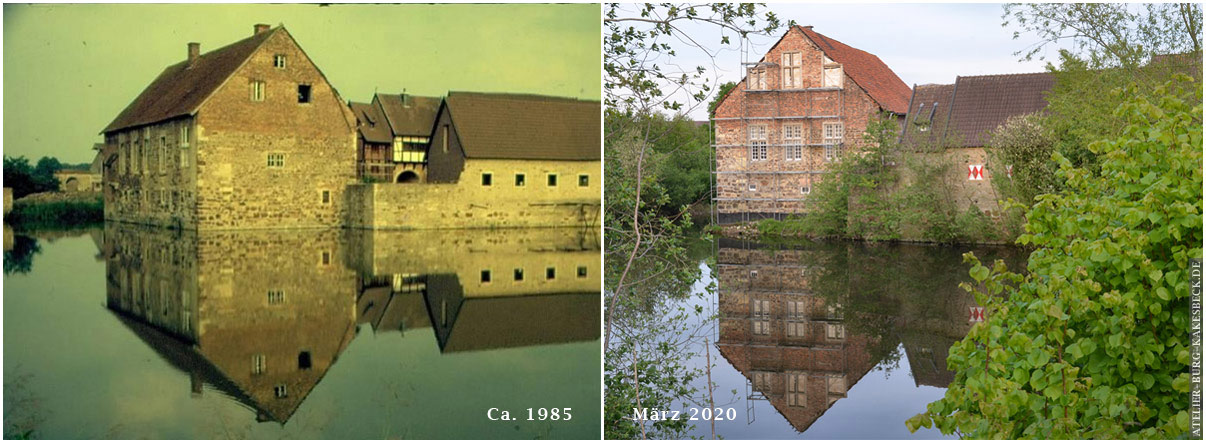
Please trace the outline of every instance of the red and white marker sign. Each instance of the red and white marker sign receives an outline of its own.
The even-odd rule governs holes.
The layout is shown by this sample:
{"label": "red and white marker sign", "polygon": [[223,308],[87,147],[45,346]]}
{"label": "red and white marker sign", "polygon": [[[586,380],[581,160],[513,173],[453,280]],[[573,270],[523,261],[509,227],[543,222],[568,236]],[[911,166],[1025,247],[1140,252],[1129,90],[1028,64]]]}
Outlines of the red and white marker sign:
{"label": "red and white marker sign", "polygon": [[982,322],[985,320],[984,307],[974,306],[969,308],[969,323],[973,323]]}
{"label": "red and white marker sign", "polygon": [[1006,168],[1007,172],[1007,176],[1010,178],[1012,178],[1012,165],[1007,165]]}
{"label": "red and white marker sign", "polygon": [[983,180],[984,176],[984,165],[969,165],[968,180],[975,181],[979,181]]}

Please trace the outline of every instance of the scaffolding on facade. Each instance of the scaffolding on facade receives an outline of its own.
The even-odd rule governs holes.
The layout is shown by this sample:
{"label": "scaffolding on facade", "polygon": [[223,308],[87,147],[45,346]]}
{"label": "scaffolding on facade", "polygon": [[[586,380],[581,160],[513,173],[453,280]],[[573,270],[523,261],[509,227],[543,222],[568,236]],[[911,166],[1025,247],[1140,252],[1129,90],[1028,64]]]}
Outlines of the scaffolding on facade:
{"label": "scaffolding on facade", "polygon": [[[784,88],[781,75],[769,76],[781,65],[766,61],[748,62],[748,41],[743,41],[741,48],[741,64],[746,77],[730,94],[741,94],[741,112],[736,118],[711,116],[710,165],[711,223],[715,225],[739,222],[744,223],[769,216],[778,219],[800,211],[815,180],[807,179],[807,188],[790,186],[793,182],[799,186],[801,176],[815,177],[826,173],[824,163],[830,160],[829,152],[840,153],[844,143],[824,143],[823,133],[819,143],[814,141],[822,131],[813,131],[816,121],[844,121],[845,87],[818,87]],[[754,161],[754,145],[751,140],[750,127],[755,121],[778,125],[775,131],[763,127],[764,139],[758,144],[762,158]],[[784,123],[791,121],[809,122],[796,143],[786,143],[783,134]],[[728,132],[742,135],[739,143],[719,143],[722,123],[727,129],[739,124],[738,130]],[[826,113],[818,113],[817,98],[822,96],[831,98],[836,94],[836,105]],[[726,155],[728,159],[739,158],[740,164],[722,164],[720,150],[741,150],[740,155]],[[750,72],[760,70],[759,89],[751,89]],[[788,148],[798,148],[799,156],[792,160],[788,159]],[[812,152],[811,148],[821,148],[826,151],[820,157],[804,154]],[[766,182],[772,184],[769,192],[758,191],[757,185]],[[770,132],[776,133],[781,143],[770,143]],[[794,203],[794,212],[787,212],[782,203]],[[784,112],[785,99],[789,109],[801,109],[802,113]],[[773,79],[779,79],[778,87],[768,87]],[[738,188],[722,194],[722,186]],[[821,164],[815,164],[815,158],[825,158]]]}

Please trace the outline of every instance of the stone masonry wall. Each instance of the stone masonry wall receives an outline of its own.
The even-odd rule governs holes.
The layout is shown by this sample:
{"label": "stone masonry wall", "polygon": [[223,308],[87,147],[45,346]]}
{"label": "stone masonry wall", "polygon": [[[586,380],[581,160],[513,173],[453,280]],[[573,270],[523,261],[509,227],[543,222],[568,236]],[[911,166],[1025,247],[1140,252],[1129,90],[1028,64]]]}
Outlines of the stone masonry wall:
{"label": "stone masonry wall", "polygon": [[[203,229],[288,228],[340,226],[347,217],[343,189],[356,178],[356,144],[353,116],[317,68],[284,30],[278,28],[247,61],[209,98],[198,112],[196,134],[200,148],[197,153],[197,208],[198,226]],[[265,82],[264,101],[251,101],[250,85],[254,81]],[[298,103],[298,85],[310,85],[310,103]],[[275,68],[273,61],[276,55],[286,56],[286,68]],[[269,165],[269,156],[280,156],[282,165]]]}
{"label": "stone masonry wall", "polygon": [[[767,66],[767,91],[749,91],[746,82],[739,84],[716,110],[717,176],[717,210],[722,213],[798,213],[804,210],[804,201],[832,162],[825,157],[823,124],[841,122],[843,126],[842,150],[848,153],[862,144],[862,135],[869,120],[881,108],[843,71],[843,88],[822,88],[823,52],[800,32],[793,29],[761,60],[781,64],[783,53],[797,52],[801,53],[802,89],[781,90],[782,66]],[[800,125],[803,145],[801,160],[787,160],[783,131],[786,125]],[[753,126],[766,126],[767,160],[751,160],[748,129]],[[733,198],[767,199],[783,199],[779,201],[725,201]],[[791,174],[769,174],[778,171],[795,172]],[[753,118],[746,120],[724,120],[740,117]],[[787,116],[808,118],[774,118]]]}
{"label": "stone masonry wall", "polygon": [[[600,162],[497,160],[467,160],[459,182],[450,184],[358,184],[349,187],[348,201],[361,206],[349,208],[348,226],[358,228],[389,229],[484,228],[589,226],[598,226],[600,222]],[[556,175],[556,186],[550,186],[547,179],[550,174]],[[482,174],[490,174],[490,185],[483,185]],[[523,185],[517,185],[516,174],[524,174]],[[586,176],[586,186],[580,186],[580,176]]]}
{"label": "stone masonry wall", "polygon": [[105,152],[116,152],[118,158],[104,169],[104,211],[106,220],[162,226],[178,226],[188,229],[196,228],[196,200],[197,146],[192,118],[184,117],[150,125],[107,134]]}

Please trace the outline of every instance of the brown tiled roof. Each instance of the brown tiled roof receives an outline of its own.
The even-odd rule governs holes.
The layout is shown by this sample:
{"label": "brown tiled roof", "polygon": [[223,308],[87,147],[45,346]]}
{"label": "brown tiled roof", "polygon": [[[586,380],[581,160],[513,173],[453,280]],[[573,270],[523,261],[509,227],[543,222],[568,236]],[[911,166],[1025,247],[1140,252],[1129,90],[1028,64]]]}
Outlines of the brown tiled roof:
{"label": "brown tiled roof", "polygon": [[1031,73],[957,77],[955,85],[923,85],[916,88],[907,119],[906,134],[909,139],[916,140],[918,135],[916,121],[923,121],[928,117],[934,102],[938,102],[938,109],[933,122],[932,137],[942,136],[954,140],[955,146],[970,147],[985,146],[989,141],[990,133],[1010,117],[1041,111],[1047,106],[1045,95],[1054,86],[1055,76],[1050,73]]}
{"label": "brown tiled roof", "polygon": [[565,160],[600,160],[600,124],[601,102],[535,95],[488,93],[450,92],[445,102],[451,115],[466,156],[472,158]]}
{"label": "brown tiled roof", "polygon": [[[949,118],[955,88],[955,84],[940,85],[932,84],[914,86],[913,92],[905,122],[906,136],[913,141],[936,139],[942,133]],[[920,131],[923,127],[926,131]]]}
{"label": "brown tiled roof", "polygon": [[168,67],[102,131],[104,133],[157,122],[194,113],[201,104],[268,38],[283,27],[279,26],[270,31],[257,34],[213,51],[203,54],[190,66],[187,59]]}
{"label": "brown tiled roof", "polygon": [[387,121],[395,136],[430,136],[439,108],[441,101],[440,97],[425,97],[403,94],[376,94],[373,101],[380,107]]}
{"label": "brown tiled roof", "polygon": [[363,138],[368,142],[375,143],[392,143],[392,137],[388,124],[377,106],[367,103],[363,103],[349,102],[349,106],[358,122],[358,131]]}
{"label": "brown tiled roof", "polygon": [[816,32],[810,27],[797,26],[796,28],[812,41],[832,60],[842,65],[843,71],[848,75],[861,87],[884,109],[899,114],[904,114],[907,109],[911,91],[907,85],[885,64],[877,56],[845,44]]}
{"label": "brown tiled roof", "polygon": [[955,134],[962,137],[965,146],[983,146],[988,142],[989,133],[1012,116],[1037,112],[1044,109],[1047,105],[1045,94],[1054,86],[1054,76],[1049,73],[1034,73],[1030,74],[1016,74],[957,77],[950,121],[946,130],[947,135]]}

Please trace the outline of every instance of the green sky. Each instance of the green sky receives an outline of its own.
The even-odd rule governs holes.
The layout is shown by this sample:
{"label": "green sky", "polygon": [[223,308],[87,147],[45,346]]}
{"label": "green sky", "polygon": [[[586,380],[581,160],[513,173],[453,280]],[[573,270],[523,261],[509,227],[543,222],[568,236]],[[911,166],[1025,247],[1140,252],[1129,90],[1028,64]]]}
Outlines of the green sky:
{"label": "green sky", "polygon": [[25,156],[34,161],[42,156],[54,156],[67,163],[91,162],[93,143],[102,141],[98,133],[167,66],[185,59],[187,42],[200,42],[203,53],[252,35],[254,23],[284,24],[345,100],[369,101],[374,91],[443,96],[448,90],[518,92],[600,99],[600,8],[597,4],[537,5],[203,5],[5,5],[3,9],[3,155]]}

